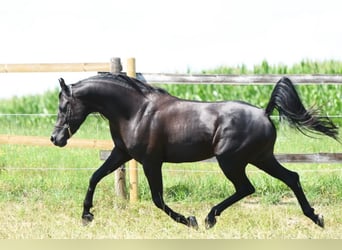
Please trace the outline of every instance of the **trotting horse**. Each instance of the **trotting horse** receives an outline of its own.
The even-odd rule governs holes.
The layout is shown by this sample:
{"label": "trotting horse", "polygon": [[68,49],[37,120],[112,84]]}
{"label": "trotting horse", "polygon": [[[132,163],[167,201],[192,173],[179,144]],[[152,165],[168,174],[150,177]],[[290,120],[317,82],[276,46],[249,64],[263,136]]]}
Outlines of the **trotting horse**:
{"label": "trotting horse", "polygon": [[294,193],[304,214],[320,227],[324,227],[323,216],[314,213],[302,189],[298,174],[283,167],[276,159],[273,152],[276,138],[276,128],[269,117],[274,109],[293,126],[303,132],[310,131],[326,135],[338,140],[338,129],[328,117],[318,116],[317,112],[305,109],[290,79],[283,77],[277,82],[265,110],[241,101],[211,102],[202,102],[183,100],[171,95],[164,90],[154,87],[123,74],[114,74],[106,73],[85,79],[71,85],[66,85],[63,79],[59,79],[61,90],[59,97],[59,112],[51,140],[55,145],[63,147],[85,120],[88,114],[96,112],[108,119],[112,138],[115,146],[107,160],[103,164],[91,177],[85,199],[82,217],[85,222],[93,221],[93,214],[89,211],[93,205],[93,197],[96,186],[101,179],[129,160],[134,159],[141,163],[150,188],[154,204],[177,222],[195,228],[199,228],[195,216],[186,217],[174,211],[163,200],[162,167],[163,162],[179,163],[200,161],[215,156],[224,174],[234,185],[236,192],[210,210],[205,220],[206,229],[215,226],[217,216],[234,203],[256,191],[246,175],[245,170],[248,163],[252,164],[274,177],[284,182]]}

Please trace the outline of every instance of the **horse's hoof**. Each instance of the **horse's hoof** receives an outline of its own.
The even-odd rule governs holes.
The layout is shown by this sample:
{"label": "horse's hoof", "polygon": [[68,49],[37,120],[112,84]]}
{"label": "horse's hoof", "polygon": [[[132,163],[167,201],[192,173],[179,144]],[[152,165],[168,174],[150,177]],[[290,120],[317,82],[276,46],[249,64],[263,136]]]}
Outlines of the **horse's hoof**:
{"label": "horse's hoof", "polygon": [[316,221],[316,224],[321,227],[324,228],[324,219],[323,215],[319,214]]}
{"label": "horse's hoof", "polygon": [[197,221],[195,216],[190,216],[187,218],[188,224],[188,226],[197,230],[199,229]]}
{"label": "horse's hoof", "polygon": [[94,219],[94,215],[91,213],[86,214],[82,215],[82,222],[84,226],[86,226]]}
{"label": "horse's hoof", "polygon": [[217,222],[215,217],[210,218],[207,216],[205,220],[205,225],[206,229],[209,229],[213,227],[216,223]]}

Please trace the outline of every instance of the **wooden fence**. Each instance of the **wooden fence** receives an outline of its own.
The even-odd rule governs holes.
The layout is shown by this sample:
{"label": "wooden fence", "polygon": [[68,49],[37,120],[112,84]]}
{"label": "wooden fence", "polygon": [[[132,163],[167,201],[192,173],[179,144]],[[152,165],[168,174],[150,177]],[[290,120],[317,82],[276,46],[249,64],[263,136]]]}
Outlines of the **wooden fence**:
{"label": "wooden fence", "polygon": [[[276,159],[281,162],[296,163],[342,163],[342,153],[295,153],[287,154],[283,153],[285,154],[275,154]],[[106,160],[109,156],[111,151],[109,150],[100,150],[100,159],[102,160]],[[204,162],[217,162],[216,158],[213,157],[203,161]]]}
{"label": "wooden fence", "polygon": [[[152,83],[179,84],[183,83],[208,84],[235,84],[239,85],[252,84],[260,84],[265,85],[270,84],[274,84],[284,75],[212,75],[190,74],[175,74],[153,73],[136,73],[137,78],[142,81]],[[119,72],[123,69],[121,68],[117,68],[116,63],[121,59],[113,57],[109,63],[56,63],[34,64],[0,64],[0,73],[17,73],[40,72]],[[306,75],[286,75],[296,84],[342,84],[342,75],[304,74]]]}
{"label": "wooden fence", "polygon": [[44,72],[91,72],[106,71],[110,71],[110,63],[38,63],[36,64],[0,64],[0,73],[23,73]]}
{"label": "wooden fence", "polygon": [[[152,83],[179,84],[184,83],[189,84],[218,84],[241,85],[257,84],[264,85],[274,85],[283,75],[276,75],[278,74],[270,75],[217,75],[183,74],[175,74],[143,73],[137,73],[137,79],[145,82]],[[296,85],[304,84],[342,84],[342,75],[336,75],[308,74],[303,75],[287,75]]]}
{"label": "wooden fence", "polygon": [[[176,84],[228,84],[232,85],[259,84],[265,85],[270,84],[274,84],[284,75],[208,75],[184,74],[135,73],[135,58],[128,59],[127,70],[127,75],[135,77],[144,82],[153,83]],[[122,71],[122,67],[120,58],[114,57],[107,63],[62,63],[16,64],[0,64],[0,73],[18,73],[41,72],[108,72],[117,73]],[[342,162],[342,153],[320,153],[318,154],[283,154],[277,156],[280,161],[287,162],[325,162],[338,163]],[[324,75],[316,74],[310,75],[307,74],[303,75],[287,75],[296,84],[342,84],[342,75]],[[27,136],[0,135],[0,144],[10,144],[33,145],[47,146],[52,145],[47,138]],[[69,147],[88,147],[101,149],[102,158],[105,159],[109,149],[114,145],[111,141],[97,140],[85,140],[72,138],[69,143]],[[130,198],[134,201],[138,199],[138,194],[137,171],[136,162],[130,162],[130,180]],[[125,184],[125,168],[123,167],[116,171],[116,188],[118,196],[126,197]]]}
{"label": "wooden fence", "polygon": [[[28,136],[8,135],[0,135],[0,144],[13,145],[39,146],[47,147],[48,146],[54,146],[51,142],[49,138],[50,137],[36,136]],[[114,145],[112,141],[110,140],[87,139],[72,138],[72,140],[68,141],[68,147],[73,148],[84,148],[104,150],[108,150],[112,149]]]}

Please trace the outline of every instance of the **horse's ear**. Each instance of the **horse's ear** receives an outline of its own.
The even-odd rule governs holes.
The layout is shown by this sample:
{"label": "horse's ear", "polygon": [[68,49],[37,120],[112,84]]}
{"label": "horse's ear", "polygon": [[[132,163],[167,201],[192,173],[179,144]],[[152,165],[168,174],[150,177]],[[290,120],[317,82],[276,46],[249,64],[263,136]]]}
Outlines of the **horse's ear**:
{"label": "horse's ear", "polygon": [[60,78],[59,80],[60,86],[62,90],[62,92],[63,92],[68,96],[72,96],[72,89],[70,84],[69,86],[65,84],[65,82],[63,78]]}
{"label": "horse's ear", "polygon": [[60,86],[63,91],[67,91],[68,89],[67,85],[65,83],[64,79],[62,78],[59,79]]}

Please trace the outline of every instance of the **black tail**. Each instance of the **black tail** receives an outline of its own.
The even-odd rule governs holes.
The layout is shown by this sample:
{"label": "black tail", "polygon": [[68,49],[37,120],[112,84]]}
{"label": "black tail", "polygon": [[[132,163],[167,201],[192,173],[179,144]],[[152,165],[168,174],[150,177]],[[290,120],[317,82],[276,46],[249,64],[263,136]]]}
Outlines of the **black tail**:
{"label": "black tail", "polygon": [[319,116],[317,110],[306,110],[301,101],[293,84],[289,78],[282,77],[277,83],[273,91],[269,102],[266,108],[266,114],[270,115],[274,109],[278,110],[280,117],[286,119],[290,124],[296,128],[301,132],[306,135],[304,131],[317,132],[331,137],[338,141],[338,129],[330,119],[326,116]]}

